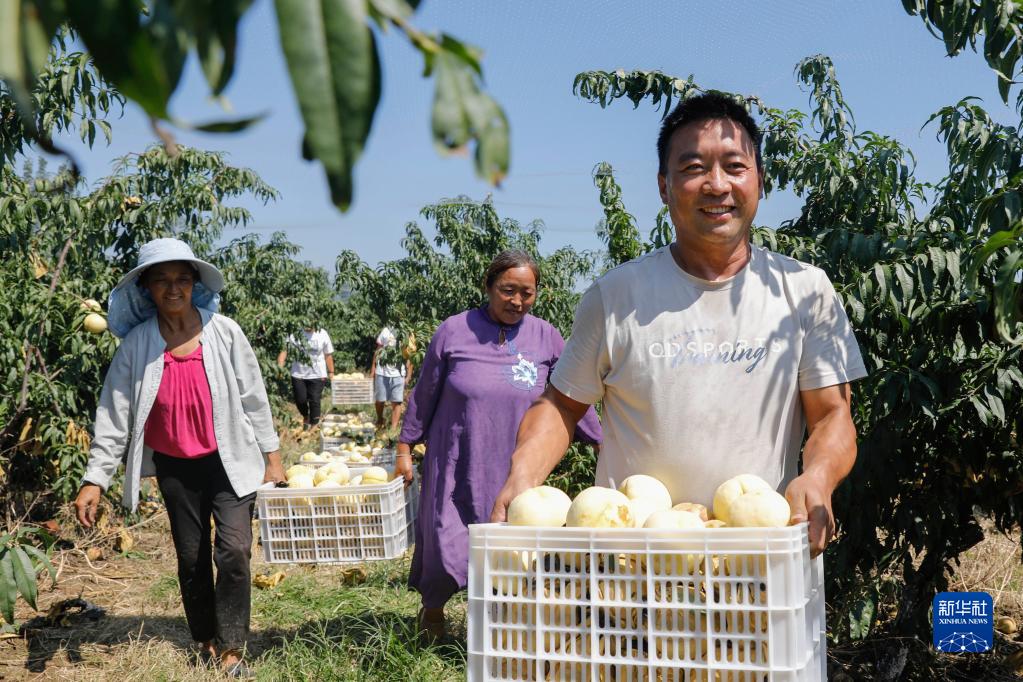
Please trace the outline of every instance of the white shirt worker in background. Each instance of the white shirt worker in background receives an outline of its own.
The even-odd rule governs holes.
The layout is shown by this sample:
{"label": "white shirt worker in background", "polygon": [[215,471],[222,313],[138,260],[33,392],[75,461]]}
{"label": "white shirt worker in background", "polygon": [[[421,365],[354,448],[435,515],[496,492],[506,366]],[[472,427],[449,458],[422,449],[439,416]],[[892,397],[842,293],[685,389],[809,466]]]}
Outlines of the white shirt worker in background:
{"label": "white shirt worker in background", "polygon": [[376,340],[376,348],[373,359],[371,375],[374,381],[374,395],[376,414],[376,424],[378,428],[384,426],[384,412],[385,403],[391,403],[390,431],[398,431],[403,410],[404,392],[406,377],[411,376],[412,369],[411,361],[404,358],[396,336],[390,328],[384,326]]}
{"label": "white shirt worker in background", "polygon": [[[308,327],[304,329],[297,338],[293,335],[288,337],[286,349],[279,354],[277,361],[279,366],[284,366],[289,350],[298,357],[293,361],[290,371],[295,402],[303,418],[304,427],[309,430],[320,422],[322,394],[325,386],[333,380],[334,372],[333,354],[334,349],[330,338],[325,329]],[[308,359],[308,363],[300,361],[303,350]]]}

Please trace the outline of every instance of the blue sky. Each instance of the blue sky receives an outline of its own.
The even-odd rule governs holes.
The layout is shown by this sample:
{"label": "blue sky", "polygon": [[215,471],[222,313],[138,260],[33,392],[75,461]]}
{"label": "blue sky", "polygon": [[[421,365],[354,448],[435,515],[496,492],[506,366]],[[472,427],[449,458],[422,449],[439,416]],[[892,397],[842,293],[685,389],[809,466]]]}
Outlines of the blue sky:
{"label": "blue sky", "polygon": [[[442,30],[483,48],[486,88],[505,108],[512,126],[511,174],[499,190],[475,178],[470,159],[438,157],[428,131],[433,82],[421,79],[422,59],[394,30],[380,39],[385,88],[367,147],[356,169],[356,200],[347,214],[333,208],[320,168],[300,158],[302,127],[277,39],[272,1],[258,0],[241,25],[239,68],[226,94],[236,114],[270,113],[261,123],[239,135],[175,134],[182,143],[227,152],[231,163],[252,168],[282,193],[275,204],[245,203],[255,217],[249,228],[224,235],[282,230],[303,248],[301,257],[332,272],[334,259],[340,249],[353,249],[370,264],[400,256],[404,227],[424,205],[461,193],[480,200],[492,191],[499,214],[525,222],[538,218],[546,222],[545,252],[569,243],[579,248],[601,248],[593,229],[602,215],[590,174],[596,162],[610,161],[622,186],[625,202],[645,236],[659,208],[654,147],[660,113],[647,103],[635,110],[625,101],[603,110],[572,95],[572,81],[577,72],[594,69],[658,69],[718,89],[760,95],[770,106],[807,109],[807,95],[797,84],[792,70],[801,58],[821,52],[831,57],[859,128],[892,135],[912,148],[919,164],[918,177],[936,181],[945,171],[944,147],[935,140],[934,127],[919,131],[931,113],[968,95],[980,96],[996,119],[1012,122],[1014,113],[1000,103],[993,74],[980,56],[969,52],[951,60],[918,18],[907,15],[898,0],[687,1],[675,0],[629,3],[618,0],[564,1],[424,0],[413,22],[423,30]],[[144,149],[155,137],[138,108],[130,104],[122,119],[113,121],[114,144],[89,150],[72,138],[66,140],[92,184],[108,173],[115,157]],[[176,117],[197,122],[225,116],[209,99],[206,83],[193,62],[171,106]],[[757,224],[774,225],[798,213],[798,199],[779,193],[762,202]]]}

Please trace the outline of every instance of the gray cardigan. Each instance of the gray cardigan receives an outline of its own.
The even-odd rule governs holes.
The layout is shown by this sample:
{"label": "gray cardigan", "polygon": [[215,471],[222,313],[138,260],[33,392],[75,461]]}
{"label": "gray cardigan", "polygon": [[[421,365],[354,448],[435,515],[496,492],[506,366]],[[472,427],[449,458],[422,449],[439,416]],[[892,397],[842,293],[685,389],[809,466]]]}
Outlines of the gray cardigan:
{"label": "gray cardigan", "polygon": [[[214,432],[223,466],[236,495],[245,497],[262,484],[265,468],[263,454],[280,449],[257,359],[241,328],[230,318],[198,308],[202,321],[203,362],[211,393]],[[140,477],[155,475],[151,449],[144,445],[144,428],[161,382],[166,345],[154,316],[131,330],[117,349],[105,379],[96,416],[94,435],[84,481],[108,488],[120,463],[126,465],[123,505],[135,510],[139,497]]]}

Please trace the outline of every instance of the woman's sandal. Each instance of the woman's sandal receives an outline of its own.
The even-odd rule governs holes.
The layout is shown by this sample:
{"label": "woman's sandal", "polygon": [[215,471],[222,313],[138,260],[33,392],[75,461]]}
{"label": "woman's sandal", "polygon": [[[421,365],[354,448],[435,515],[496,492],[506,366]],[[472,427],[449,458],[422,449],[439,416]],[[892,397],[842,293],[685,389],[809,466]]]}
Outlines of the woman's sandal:
{"label": "woman's sandal", "polygon": [[442,611],[439,617],[428,613],[425,608],[421,608],[418,615],[417,620],[418,635],[420,643],[425,646],[435,644],[441,641],[446,635],[446,621]]}
{"label": "woman's sandal", "polygon": [[217,658],[215,653],[211,652],[204,644],[199,644],[195,650],[195,654],[196,666],[204,668],[210,668],[214,666],[214,663]]}
{"label": "woman's sandal", "polygon": [[239,660],[224,668],[223,672],[226,677],[237,679],[252,679],[254,675],[244,660]]}

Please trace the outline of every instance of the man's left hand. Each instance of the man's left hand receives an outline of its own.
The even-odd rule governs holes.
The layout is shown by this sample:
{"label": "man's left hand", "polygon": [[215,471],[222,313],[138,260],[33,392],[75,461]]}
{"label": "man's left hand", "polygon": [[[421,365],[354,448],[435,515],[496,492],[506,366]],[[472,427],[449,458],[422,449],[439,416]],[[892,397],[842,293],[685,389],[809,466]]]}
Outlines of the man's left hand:
{"label": "man's left hand", "polygon": [[834,535],[835,525],[831,503],[832,488],[822,478],[807,471],[790,482],[784,494],[791,508],[790,526],[808,520],[811,557],[815,557],[822,553]]}

